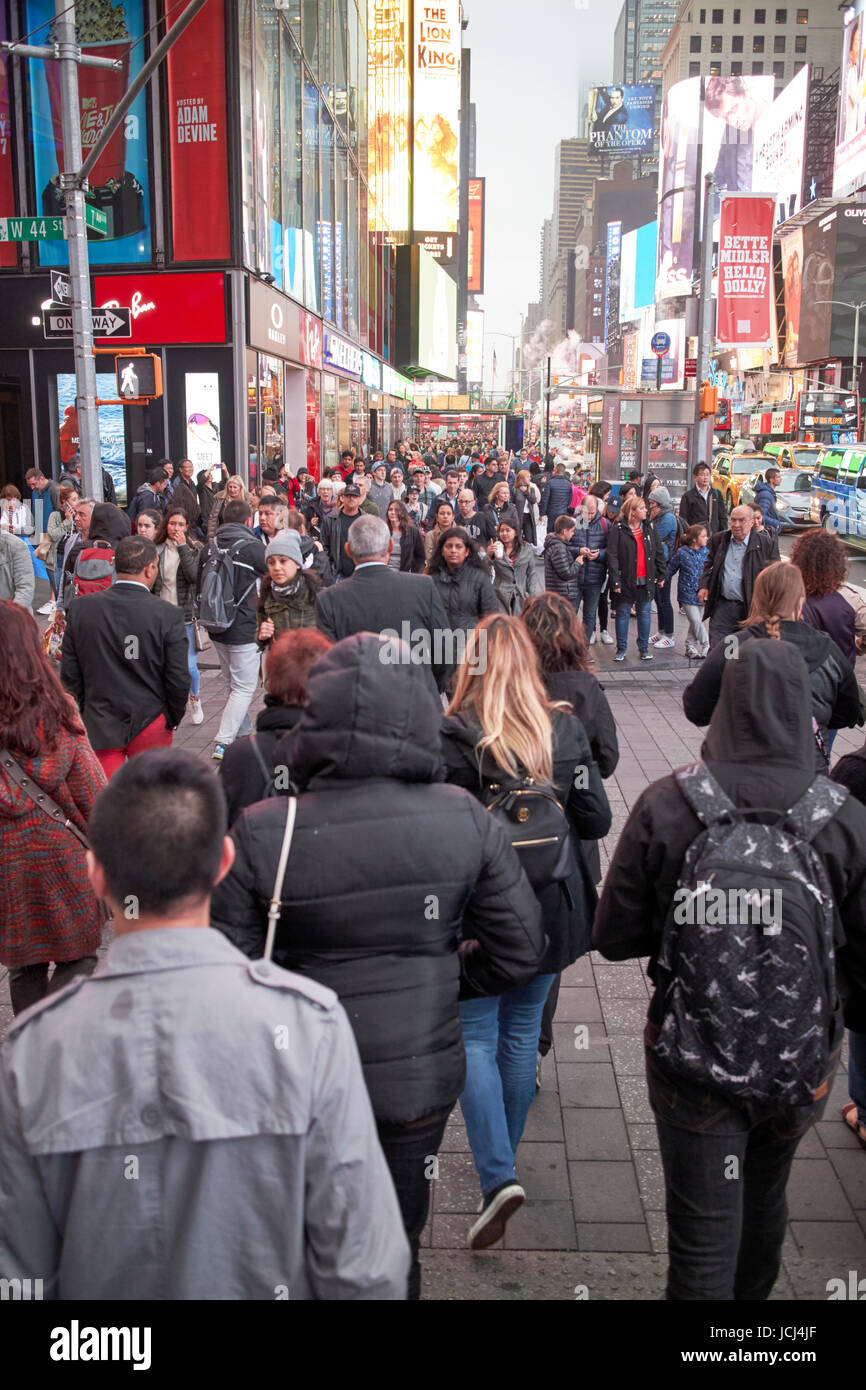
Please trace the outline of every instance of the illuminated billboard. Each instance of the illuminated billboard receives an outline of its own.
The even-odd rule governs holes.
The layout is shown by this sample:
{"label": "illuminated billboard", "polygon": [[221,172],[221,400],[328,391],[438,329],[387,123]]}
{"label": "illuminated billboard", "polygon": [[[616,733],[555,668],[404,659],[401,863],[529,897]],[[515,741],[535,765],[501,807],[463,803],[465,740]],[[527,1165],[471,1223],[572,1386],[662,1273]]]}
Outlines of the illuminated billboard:
{"label": "illuminated billboard", "polygon": [[864,57],[864,42],[866,38],[866,16],[862,0],[858,0],[853,16],[844,30],[841,77],[833,187],[833,197],[840,197],[856,191],[866,183],[866,61]]}
{"label": "illuminated billboard", "polygon": [[473,294],[484,293],[485,191],[485,178],[473,178],[468,180],[468,275],[467,292]]}
{"label": "illuminated billboard", "polygon": [[455,233],[458,227],[461,20],[459,0],[441,0],[433,5],[416,0],[413,53],[413,112],[414,126],[413,227]]}
{"label": "illuminated billboard", "polygon": [[809,69],[806,65],[782,91],[765,114],[756,121],[755,130],[752,186],[755,192],[774,195],[776,204],[775,222],[780,223],[794,216],[802,207],[804,160],[809,93]]}
{"label": "illuminated billboard", "polygon": [[484,316],[483,312],[469,310],[466,316],[466,374],[468,384],[479,385],[483,380],[483,358]]}
{"label": "illuminated billboard", "polygon": [[418,245],[396,247],[396,366],[408,376],[453,381],[457,374],[457,283],[439,263]]}
{"label": "illuminated billboard", "polygon": [[829,211],[782,236],[782,254],[788,334],[785,357],[785,366],[803,366],[851,356],[854,333],[855,310],[849,306],[866,300],[866,206],[849,202],[838,204]]}
{"label": "illuminated billboard", "polygon": [[657,235],[657,222],[652,222],[624,234],[622,238],[621,253],[619,308],[619,319],[621,323],[629,322],[637,318],[643,310],[654,304],[655,280],[655,255]]}
{"label": "illuminated billboard", "polygon": [[655,87],[650,84],[615,87],[597,87],[590,90],[588,136],[591,148],[598,151],[612,151],[642,152],[651,151],[653,146],[655,121]]}
{"label": "illuminated billboard", "polygon": [[368,0],[368,178],[371,196],[369,227],[371,232],[406,231],[409,224],[410,110],[409,67],[410,45],[409,0]]}

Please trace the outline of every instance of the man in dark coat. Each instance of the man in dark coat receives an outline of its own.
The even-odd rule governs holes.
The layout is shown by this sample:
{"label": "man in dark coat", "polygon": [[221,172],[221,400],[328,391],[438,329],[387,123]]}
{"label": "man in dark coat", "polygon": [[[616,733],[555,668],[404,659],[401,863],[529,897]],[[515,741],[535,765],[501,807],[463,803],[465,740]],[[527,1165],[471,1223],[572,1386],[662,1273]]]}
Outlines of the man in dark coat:
{"label": "man in dark coat", "polygon": [[429,673],[431,689],[442,691],[452,668],[451,632],[443,606],[433,581],[429,576],[402,573],[388,567],[388,561],[393,545],[388,524],[379,518],[361,516],[350,527],[346,543],[355,569],[349,580],[320,592],[316,602],[317,626],[335,642],[358,632],[383,632],[394,641],[402,639],[412,646],[418,660],[423,655],[422,663]]}
{"label": "man in dark coat", "polygon": [[694,485],[683,494],[679,504],[679,518],[686,528],[694,524],[699,524],[707,527],[709,537],[726,529],[726,517],[724,503],[719,490],[713,487],[711,470],[705,462],[699,461],[693,469]]}
{"label": "man in dark coat", "polygon": [[[385,1157],[391,1169],[413,1255],[409,1298],[420,1296],[418,1245],[429,1207],[429,1162],[438,1152],[448,1115],[465,1085],[465,1062],[457,1000],[463,989],[493,995],[535,978],[546,946],[539,904],[502,827],[469,792],[439,783],[441,706],[422,670],[409,659],[385,665],[382,639],[365,631],[341,642],[312,666],[307,688],[308,706],[276,751],[302,787],[274,945],[274,962],[337,991],[352,1023]],[[270,899],[286,821],[286,799],[276,797],[249,807],[231,829],[236,855],[232,870],[215,890],[211,921],[245,954],[257,960],[263,953]],[[375,571],[371,566],[330,592],[339,598]],[[371,833],[390,846],[371,871]],[[370,528],[383,523],[363,517],[356,525]]]}
{"label": "man in dark coat", "polygon": [[146,478],[146,482],[139,487],[127,509],[130,522],[134,522],[139,513],[144,510],[155,510],[162,516],[166,512],[168,504],[166,493],[169,481],[168,476],[163,468],[149,470]]}
{"label": "man in dark coat", "polygon": [[730,529],[712,536],[697,600],[704,604],[704,617],[709,619],[710,648],[738,629],[749,613],[755,581],[758,575],[771,561],[769,538],[754,530],[751,508],[744,505],[733,508],[730,519]]}
{"label": "man in dark coat", "polygon": [[[667,1210],[670,1254],[667,1298],[685,1300],[760,1300],[768,1297],[777,1276],[786,1226],[785,1185],[798,1142],[824,1110],[826,1092],[809,1108],[734,1102],[719,1090],[675,1074],[654,1056],[666,976],[659,976],[658,959],[663,929],[676,899],[684,857],[703,827],[671,774],[644,789],[632,810],[609,867],[593,930],[593,946],[611,961],[650,957],[649,976],[657,988],[650,1005],[646,1034],[650,1101],[655,1113],[667,1183]],[[718,785],[739,808],[761,808],[760,821],[770,823],[795,805],[815,780],[810,680],[805,662],[789,642],[744,642],[737,659],[725,663],[722,690],[701,754]],[[866,1032],[866,810],[849,796],[811,842],[824,866],[839,919],[836,964],[847,1027]],[[736,1180],[724,1180],[732,1157],[737,1160]],[[760,998],[755,1007],[773,1013]]]}
{"label": "man in dark coat", "polygon": [[168,507],[182,507],[187,519],[189,530],[198,532],[201,537],[202,532],[201,506],[197,490],[193,482],[194,465],[190,459],[181,459],[178,464],[178,474],[168,496]]}
{"label": "man in dark coat", "polygon": [[167,747],[183,717],[190,688],[187,635],[182,611],[149,593],[158,572],[158,557],[154,543],[136,535],[120,540],[115,551],[116,582],[106,590],[81,597],[70,605],[62,648],[61,680],[77,701],[92,746],[108,778],[129,758],[150,748]]}
{"label": "man in dark coat", "polygon": [[548,521],[548,533],[551,531],[557,518],[571,510],[573,491],[572,485],[566,474],[565,466],[559,462],[554,466],[553,474],[542,490],[539,511],[541,517],[546,517]]}

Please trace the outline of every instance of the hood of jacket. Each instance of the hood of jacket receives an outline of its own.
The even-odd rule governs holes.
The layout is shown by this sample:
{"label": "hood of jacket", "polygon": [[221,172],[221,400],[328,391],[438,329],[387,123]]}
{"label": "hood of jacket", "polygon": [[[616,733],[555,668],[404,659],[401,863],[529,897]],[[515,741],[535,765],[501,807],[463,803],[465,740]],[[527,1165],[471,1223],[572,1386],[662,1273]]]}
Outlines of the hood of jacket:
{"label": "hood of jacket", "polygon": [[257,544],[261,543],[250,528],[243,523],[224,523],[217,528],[216,535],[220,547],[224,549],[242,540]]}
{"label": "hood of jacket", "polygon": [[737,659],[726,661],[719,699],[712,717],[702,751],[705,762],[740,766],[749,769],[753,778],[756,764],[775,765],[798,772],[804,789],[814,780],[815,740],[812,725],[812,689],[807,665],[800,653],[789,641],[767,640],[740,642]]}
{"label": "hood of jacket", "polygon": [[354,780],[383,778],[409,782],[435,782],[441,780],[441,759],[439,739],[441,708],[432,691],[429,674],[424,665],[395,659],[395,644],[373,633],[360,633],[342,640],[312,665],[307,685],[309,703],[291,736],[291,768],[303,784],[317,778]]}
{"label": "hood of jacket", "polygon": [[93,506],[86,545],[93,544],[96,540],[107,542],[114,546],[132,533],[128,516],[112,503],[99,503]]}

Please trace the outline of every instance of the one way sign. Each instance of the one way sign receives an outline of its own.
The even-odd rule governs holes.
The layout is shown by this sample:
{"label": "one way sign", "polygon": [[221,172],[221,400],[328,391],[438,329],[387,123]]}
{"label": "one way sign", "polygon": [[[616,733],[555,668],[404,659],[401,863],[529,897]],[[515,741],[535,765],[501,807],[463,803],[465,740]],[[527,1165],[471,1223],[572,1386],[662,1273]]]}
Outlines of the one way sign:
{"label": "one way sign", "polygon": [[[92,330],[94,337],[105,338],[132,338],[131,309],[127,307],[92,309]],[[42,309],[43,332],[45,339],[69,339],[73,338],[72,315],[70,311],[56,308]]]}

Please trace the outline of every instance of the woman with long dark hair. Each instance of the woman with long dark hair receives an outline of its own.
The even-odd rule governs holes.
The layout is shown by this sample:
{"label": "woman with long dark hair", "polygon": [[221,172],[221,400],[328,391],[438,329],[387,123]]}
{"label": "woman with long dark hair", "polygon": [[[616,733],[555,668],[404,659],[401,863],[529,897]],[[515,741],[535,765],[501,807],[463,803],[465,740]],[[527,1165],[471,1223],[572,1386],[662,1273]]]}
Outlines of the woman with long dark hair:
{"label": "woman with long dark hair", "polygon": [[542,593],[543,583],[536,562],[536,555],[534,546],[520,537],[519,530],[520,524],[515,509],[509,508],[502,513],[497,532],[497,539],[491,542],[488,548],[492,561],[494,590],[504,611],[518,616],[529,596]]}
{"label": "woman with long dark hair", "polygon": [[155,542],[159,558],[159,568],[152,590],[153,594],[181,609],[183,613],[188,645],[188,665],[191,681],[188,705],[192,724],[202,724],[204,716],[200,696],[200,679],[195,646],[195,616],[194,611],[199,555],[201,544],[189,535],[189,522],[185,508],[169,506],[155,535]]}
{"label": "woman with long dark hair", "polygon": [[404,502],[395,498],[387,507],[387,521],[391,531],[393,548],[389,561],[389,566],[400,571],[418,574],[423,573],[425,562],[425,544],[418,527],[414,525]]}
{"label": "woman with long dark hair", "polygon": [[428,563],[431,558],[442,534],[455,525],[455,503],[449,498],[444,495],[435,499],[431,507],[432,517],[432,523],[424,539],[425,558]]}
{"label": "woman with long dark hair", "polygon": [[489,560],[477,552],[467,531],[460,527],[452,527],[442,532],[425,572],[434,579],[452,631],[467,631],[473,628],[484,615],[502,611],[491,581]]}
{"label": "woman with long dark hair", "polygon": [[[9,601],[0,602],[0,834],[5,862],[0,881],[0,962],[8,967],[12,1010],[16,1014],[81,973],[89,974],[95,966],[101,931],[101,910],[88,880],[83,840],[93,802],[106,780],[87,738],[72,698],[63,690],[53,667],[43,654],[38,626],[29,611]],[[26,781],[33,794],[49,797],[61,813],[56,819],[46,801],[36,803],[21,782]],[[56,967],[49,987],[48,972],[51,961]]]}

